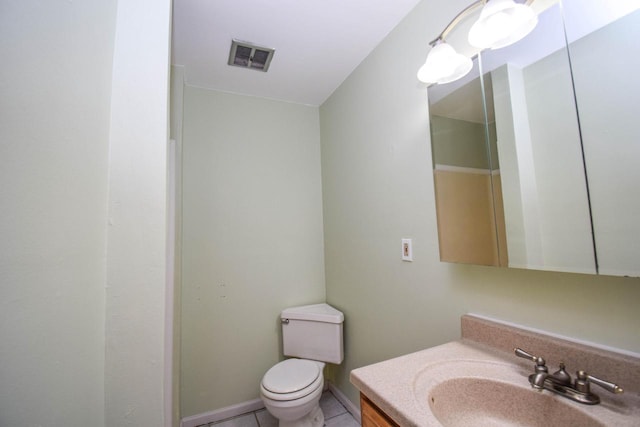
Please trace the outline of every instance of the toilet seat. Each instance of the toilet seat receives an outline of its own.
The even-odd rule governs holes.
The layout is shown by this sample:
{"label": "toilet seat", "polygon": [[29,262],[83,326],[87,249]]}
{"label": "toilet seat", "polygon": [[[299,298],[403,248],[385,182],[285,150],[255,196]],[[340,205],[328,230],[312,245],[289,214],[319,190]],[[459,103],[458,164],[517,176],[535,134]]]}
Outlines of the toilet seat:
{"label": "toilet seat", "polygon": [[270,399],[280,401],[287,401],[299,399],[312,393],[322,386],[323,380],[322,372],[317,362],[301,359],[288,359],[277,364],[267,371],[263,378],[261,385],[261,390],[264,396]]}

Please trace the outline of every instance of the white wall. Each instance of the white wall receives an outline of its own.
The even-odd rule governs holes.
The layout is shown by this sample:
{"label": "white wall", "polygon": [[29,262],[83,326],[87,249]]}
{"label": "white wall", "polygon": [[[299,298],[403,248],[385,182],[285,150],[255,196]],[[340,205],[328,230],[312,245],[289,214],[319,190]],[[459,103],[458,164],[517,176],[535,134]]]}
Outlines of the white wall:
{"label": "white wall", "polygon": [[[640,336],[637,332],[640,314],[636,303],[640,297],[640,279],[458,265],[439,262],[430,147],[426,90],[416,82],[415,72],[423,64],[428,48],[427,43],[469,2],[457,0],[446,2],[424,1],[394,30],[321,107],[321,123],[327,300],[345,313],[345,360],[337,373],[337,385],[356,403],[358,394],[348,381],[349,370],[360,366],[458,338],[460,314],[474,312],[574,337],[639,352]],[[413,237],[414,263],[400,261],[400,238]]]}
{"label": "white wall", "polygon": [[171,372],[165,372],[165,364],[170,365],[171,350],[165,353],[165,345],[170,345],[172,335],[165,329],[166,299],[172,292],[166,281],[167,264],[167,150],[169,123],[169,75],[171,0],[120,0],[118,4],[113,66],[110,138],[106,313],[105,338],[105,423],[109,426],[140,425],[159,426],[171,423],[164,414],[164,396],[171,391]]}
{"label": "white wall", "polygon": [[115,29],[116,1],[78,1],[1,1],[0,14],[0,155],[0,344],[0,426],[104,426],[104,359],[105,259],[107,204],[107,170],[112,59]]}
{"label": "white wall", "polygon": [[323,246],[323,231],[318,108],[218,92],[186,86],[184,94],[183,167],[183,236],[181,396],[183,417],[193,415],[258,398],[260,381],[265,372],[281,358],[279,313],[284,307],[325,301]]}
{"label": "white wall", "polygon": [[[538,195],[535,168],[523,77],[521,69],[511,64],[507,64],[491,72],[497,135],[497,144],[498,156],[501,160],[502,193],[504,202],[505,222],[509,267],[524,268],[535,266],[542,268],[543,263],[538,202]],[[595,273],[595,264],[592,269]]]}

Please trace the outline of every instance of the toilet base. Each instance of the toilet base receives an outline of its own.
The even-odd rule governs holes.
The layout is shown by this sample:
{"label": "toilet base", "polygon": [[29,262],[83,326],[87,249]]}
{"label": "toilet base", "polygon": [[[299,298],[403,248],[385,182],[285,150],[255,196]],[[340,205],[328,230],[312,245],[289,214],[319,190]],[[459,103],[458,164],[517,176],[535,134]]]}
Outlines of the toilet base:
{"label": "toilet base", "polygon": [[279,420],[279,427],[323,427],[324,421],[324,416],[319,404],[323,390],[324,377],[321,373],[315,382],[311,385],[316,388],[305,396],[297,399],[289,400],[273,400],[265,396],[266,391],[262,385],[260,396],[268,412]]}
{"label": "toilet base", "polygon": [[279,420],[279,427],[322,427],[324,424],[324,415],[319,405],[316,405],[308,414],[301,418],[296,420],[289,421],[283,420]]}

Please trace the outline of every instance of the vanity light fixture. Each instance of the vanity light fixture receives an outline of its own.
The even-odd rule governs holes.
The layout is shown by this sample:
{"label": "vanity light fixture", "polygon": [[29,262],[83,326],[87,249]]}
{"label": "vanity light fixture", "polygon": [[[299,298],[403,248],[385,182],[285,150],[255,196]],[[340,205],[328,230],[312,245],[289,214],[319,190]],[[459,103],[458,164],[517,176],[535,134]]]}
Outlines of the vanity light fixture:
{"label": "vanity light fixture", "polygon": [[470,58],[456,52],[445,40],[447,36],[459,23],[482,6],[482,10],[478,19],[471,28],[468,35],[468,40],[471,45],[480,49],[496,49],[510,45],[522,39],[534,29],[537,23],[537,15],[529,5],[535,0],[527,0],[523,3],[517,3],[513,0],[477,0],[459,13],[445,28],[438,37],[429,43],[432,47],[423,66],[419,70],[417,75],[419,80],[428,84],[438,84],[449,83],[465,76],[472,69],[472,62]]}

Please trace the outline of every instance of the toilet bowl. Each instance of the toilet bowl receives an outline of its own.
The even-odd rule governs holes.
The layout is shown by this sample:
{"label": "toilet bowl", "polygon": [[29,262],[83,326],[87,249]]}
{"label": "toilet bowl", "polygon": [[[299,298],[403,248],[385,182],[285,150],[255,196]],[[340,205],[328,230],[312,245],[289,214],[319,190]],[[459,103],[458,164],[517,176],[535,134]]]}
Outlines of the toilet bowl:
{"label": "toilet bowl", "polygon": [[265,407],[279,422],[279,427],[321,427],[324,423],[324,416],[319,406],[319,402],[322,394],[324,383],[323,370],[325,363],[302,359],[288,359],[275,365],[265,374],[261,383],[260,394]]}
{"label": "toilet bowl", "polygon": [[266,372],[260,384],[260,396],[268,412],[278,419],[280,427],[322,427],[324,423],[324,416],[319,404],[324,386],[323,370],[326,363],[340,364],[343,359],[343,326],[344,316],[341,312],[326,304],[316,304],[285,309],[281,314],[283,350],[284,355],[292,358],[279,362]]}

